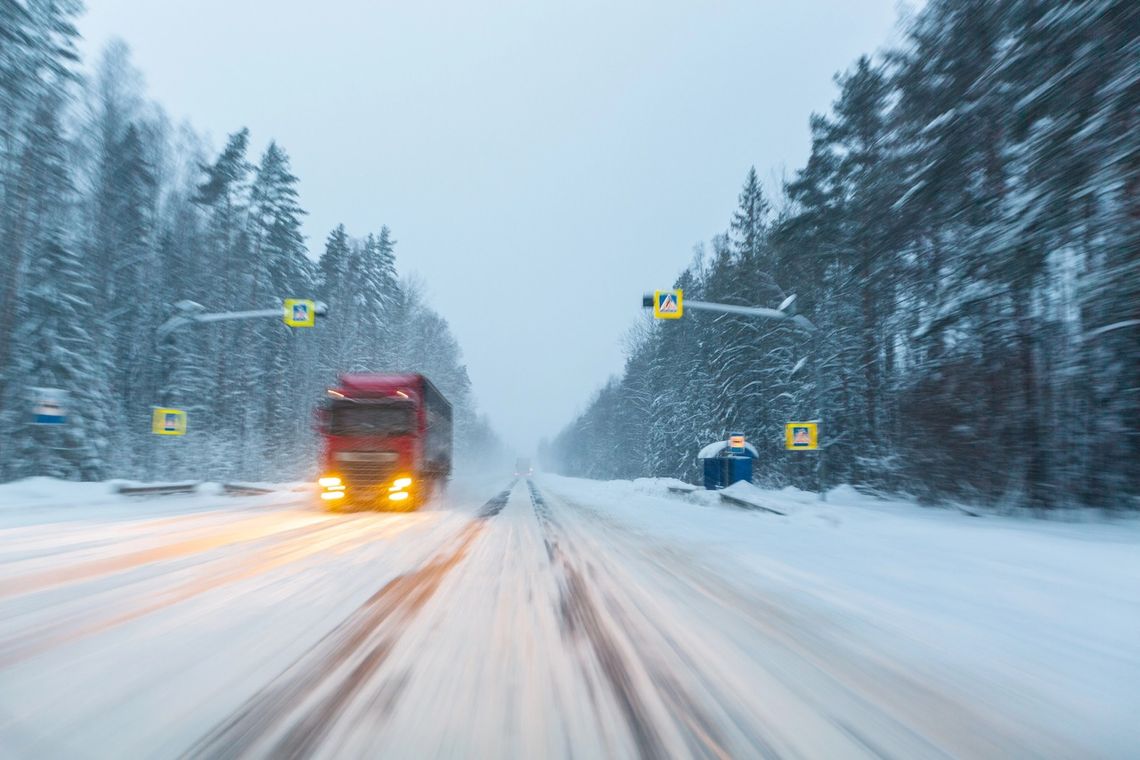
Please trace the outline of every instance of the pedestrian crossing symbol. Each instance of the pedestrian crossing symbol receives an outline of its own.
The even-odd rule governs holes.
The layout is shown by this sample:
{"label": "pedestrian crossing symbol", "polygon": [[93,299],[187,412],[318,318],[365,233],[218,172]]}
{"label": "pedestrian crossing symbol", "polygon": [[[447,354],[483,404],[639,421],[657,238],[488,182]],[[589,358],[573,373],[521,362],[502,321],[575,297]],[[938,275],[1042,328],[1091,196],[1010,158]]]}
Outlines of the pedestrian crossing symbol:
{"label": "pedestrian crossing symbol", "polygon": [[682,290],[678,289],[676,290],[661,290],[655,291],[654,298],[654,317],[660,319],[677,319],[682,317],[683,313],[683,297]]}
{"label": "pedestrian crossing symbol", "polygon": [[185,411],[176,409],[154,407],[152,415],[152,433],[158,435],[172,435],[179,436],[185,434],[187,425],[187,415]]}
{"label": "pedestrian crossing symbol", "polygon": [[818,450],[818,423],[812,422],[788,422],[785,429],[785,449],[790,450]]}
{"label": "pedestrian crossing symbol", "polygon": [[291,327],[311,327],[315,325],[316,310],[314,301],[306,299],[284,299],[284,323]]}

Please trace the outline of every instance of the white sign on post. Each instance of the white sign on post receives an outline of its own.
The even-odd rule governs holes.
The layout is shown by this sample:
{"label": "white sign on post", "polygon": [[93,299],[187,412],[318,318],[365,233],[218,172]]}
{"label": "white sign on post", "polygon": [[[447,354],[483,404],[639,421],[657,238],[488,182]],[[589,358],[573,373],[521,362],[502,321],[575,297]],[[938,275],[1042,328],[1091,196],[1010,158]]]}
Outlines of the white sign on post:
{"label": "white sign on post", "polygon": [[52,388],[34,388],[33,423],[37,425],[62,425],[67,423],[68,392],[62,389]]}

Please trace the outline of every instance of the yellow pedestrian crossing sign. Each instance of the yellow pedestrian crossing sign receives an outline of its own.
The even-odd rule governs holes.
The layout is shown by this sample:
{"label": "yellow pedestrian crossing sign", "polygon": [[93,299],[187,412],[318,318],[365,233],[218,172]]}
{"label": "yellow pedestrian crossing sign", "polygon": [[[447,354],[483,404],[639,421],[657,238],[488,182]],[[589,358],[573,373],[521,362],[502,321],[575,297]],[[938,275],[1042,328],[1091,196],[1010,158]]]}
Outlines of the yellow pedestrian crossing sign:
{"label": "yellow pedestrian crossing sign", "polygon": [[316,305],[313,300],[305,299],[284,299],[284,323],[291,327],[313,327],[315,323],[316,311]]}
{"label": "yellow pedestrian crossing sign", "polygon": [[660,319],[677,319],[683,316],[683,294],[681,289],[675,290],[659,290],[654,292],[653,309],[654,317]]}
{"label": "yellow pedestrian crossing sign", "polygon": [[785,429],[785,449],[790,450],[818,450],[818,422],[787,422]]}
{"label": "yellow pedestrian crossing sign", "polygon": [[185,411],[171,408],[164,408],[154,407],[152,415],[152,433],[158,435],[170,435],[179,436],[186,434],[187,422],[187,415]]}

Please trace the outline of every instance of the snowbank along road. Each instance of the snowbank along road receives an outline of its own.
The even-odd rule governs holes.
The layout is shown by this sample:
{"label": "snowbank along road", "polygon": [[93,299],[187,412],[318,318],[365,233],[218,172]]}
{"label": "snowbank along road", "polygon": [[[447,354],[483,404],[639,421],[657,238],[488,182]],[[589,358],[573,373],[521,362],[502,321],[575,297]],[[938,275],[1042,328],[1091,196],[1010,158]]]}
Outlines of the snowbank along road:
{"label": "snowbank along road", "polygon": [[54,499],[30,499],[0,511],[0,751],[5,757],[771,757],[1128,757],[1140,744],[1135,718],[1140,701],[1140,562],[1136,527],[1043,525],[859,502],[817,506],[789,493],[769,494],[789,516],[741,512],[668,495],[659,482],[605,483],[542,477],[484,486],[460,484],[431,508],[413,514],[328,514],[308,505],[308,495],[285,492],[240,501],[204,496],[121,502],[76,491]]}

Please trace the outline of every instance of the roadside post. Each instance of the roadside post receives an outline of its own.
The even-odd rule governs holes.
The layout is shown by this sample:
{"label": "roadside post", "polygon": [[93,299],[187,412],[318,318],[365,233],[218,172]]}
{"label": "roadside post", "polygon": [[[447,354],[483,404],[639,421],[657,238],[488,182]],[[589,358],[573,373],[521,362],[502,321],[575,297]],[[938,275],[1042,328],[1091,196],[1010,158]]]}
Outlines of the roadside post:
{"label": "roadside post", "polygon": [[66,432],[69,421],[70,395],[66,389],[42,387],[29,387],[31,406],[31,423],[39,431],[35,436],[37,446],[62,452],[71,448]]}
{"label": "roadside post", "polygon": [[[785,449],[789,451],[820,451],[818,443],[818,421],[794,421],[785,423]],[[823,485],[821,480],[821,494]]]}

